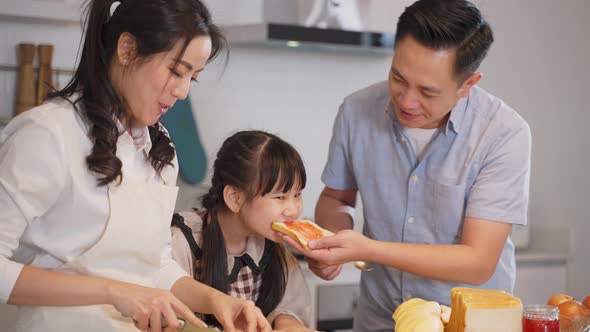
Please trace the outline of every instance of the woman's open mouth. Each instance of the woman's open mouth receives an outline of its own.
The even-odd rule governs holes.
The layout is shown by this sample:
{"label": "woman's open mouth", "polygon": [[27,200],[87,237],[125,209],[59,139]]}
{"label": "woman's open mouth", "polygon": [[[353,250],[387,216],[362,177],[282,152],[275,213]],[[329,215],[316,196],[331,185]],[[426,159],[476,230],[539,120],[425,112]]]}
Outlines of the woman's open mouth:
{"label": "woman's open mouth", "polygon": [[166,114],[166,113],[170,107],[169,105],[164,104],[160,104],[160,114],[162,115]]}

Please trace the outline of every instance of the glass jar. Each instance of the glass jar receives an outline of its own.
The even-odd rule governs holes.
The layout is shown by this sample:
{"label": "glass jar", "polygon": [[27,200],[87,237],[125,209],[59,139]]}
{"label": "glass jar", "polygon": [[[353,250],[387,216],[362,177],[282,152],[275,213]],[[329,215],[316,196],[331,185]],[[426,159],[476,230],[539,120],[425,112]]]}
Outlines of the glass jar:
{"label": "glass jar", "polygon": [[525,305],[523,310],[522,325],[522,332],[560,332],[559,317],[559,311],[557,307],[548,305]]}

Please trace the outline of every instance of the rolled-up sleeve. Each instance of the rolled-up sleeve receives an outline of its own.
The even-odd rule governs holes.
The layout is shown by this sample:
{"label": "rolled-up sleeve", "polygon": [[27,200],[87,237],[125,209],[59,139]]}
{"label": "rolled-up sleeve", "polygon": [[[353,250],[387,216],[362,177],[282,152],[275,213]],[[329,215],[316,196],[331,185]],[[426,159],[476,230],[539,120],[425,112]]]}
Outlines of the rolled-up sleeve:
{"label": "rolled-up sleeve", "polygon": [[18,277],[24,265],[10,260],[14,250],[18,247],[18,240],[24,231],[27,225],[22,214],[19,215],[18,209],[15,203],[10,196],[5,184],[0,178],[0,302],[6,304]]}
{"label": "rolled-up sleeve", "polygon": [[465,216],[522,225],[527,224],[527,211],[529,194],[531,152],[531,133],[528,125],[524,122],[523,125],[499,137],[494,143],[482,164],[480,170],[470,191],[466,209]]}
{"label": "rolled-up sleeve", "polygon": [[170,243],[164,248],[161,257],[161,265],[160,272],[156,281],[156,287],[164,289],[170,290],[176,281],[183,277],[188,276],[188,273],[179,265],[177,261],[173,259],[172,254]]}
{"label": "rolled-up sleeve", "polygon": [[305,325],[310,327],[311,317],[311,296],[306,282],[304,278],[303,273],[296,260],[293,256],[287,253],[288,269],[289,270],[286,288],[283,298],[274,311],[269,314],[268,319],[271,324],[280,315],[290,315]]}
{"label": "rolled-up sleeve", "polygon": [[334,123],[332,137],[329,146],[328,160],[321,176],[322,182],[328,187],[339,190],[356,189],[357,186],[352,168],[349,145],[349,129],[348,118],[350,117],[347,113],[347,108],[352,107],[345,102],[340,107]]}
{"label": "rolled-up sleeve", "polygon": [[12,291],[23,266],[11,259],[19,245],[20,239],[29,224],[36,218],[46,213],[57,200],[65,182],[66,176],[66,169],[63,163],[65,159],[65,152],[63,148],[58,142],[57,133],[46,125],[22,115],[4,129],[0,138],[0,302],[6,303]]}

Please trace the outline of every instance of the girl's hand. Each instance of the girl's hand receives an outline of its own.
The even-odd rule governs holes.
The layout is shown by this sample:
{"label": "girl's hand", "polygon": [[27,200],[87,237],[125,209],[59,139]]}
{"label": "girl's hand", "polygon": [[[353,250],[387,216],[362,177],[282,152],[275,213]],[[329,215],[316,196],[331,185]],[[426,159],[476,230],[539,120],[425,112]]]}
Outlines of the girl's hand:
{"label": "girl's hand", "polygon": [[[124,316],[132,318],[137,328],[142,331],[151,331],[156,332],[167,331],[177,331],[179,324],[177,317],[181,317],[195,326],[207,327],[205,323],[197,318],[194,313],[168,290],[146,287],[128,283],[118,282],[113,282],[108,287],[107,295],[110,303]],[[166,322],[166,328],[162,328],[163,317]]]}
{"label": "girl's hand", "polygon": [[224,331],[229,332],[241,331],[246,332],[268,332],[272,330],[268,321],[259,308],[255,306],[254,302],[235,298],[224,294],[223,294],[214,298],[212,305],[214,315],[219,322],[224,327]]}

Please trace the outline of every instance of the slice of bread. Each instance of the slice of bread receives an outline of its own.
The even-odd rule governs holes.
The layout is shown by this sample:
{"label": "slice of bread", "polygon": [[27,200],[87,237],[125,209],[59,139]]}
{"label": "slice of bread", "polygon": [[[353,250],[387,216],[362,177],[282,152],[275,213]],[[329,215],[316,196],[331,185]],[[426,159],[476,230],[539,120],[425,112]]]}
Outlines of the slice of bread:
{"label": "slice of bread", "polygon": [[307,250],[310,250],[308,244],[311,240],[323,237],[328,236],[334,235],[334,233],[322,228],[318,225],[308,220],[293,220],[295,221],[277,222],[272,222],[272,228],[278,231],[287,235],[293,239],[304,248]]}

